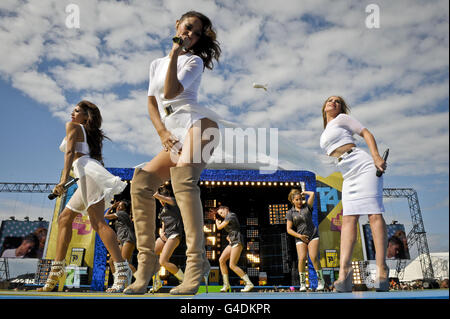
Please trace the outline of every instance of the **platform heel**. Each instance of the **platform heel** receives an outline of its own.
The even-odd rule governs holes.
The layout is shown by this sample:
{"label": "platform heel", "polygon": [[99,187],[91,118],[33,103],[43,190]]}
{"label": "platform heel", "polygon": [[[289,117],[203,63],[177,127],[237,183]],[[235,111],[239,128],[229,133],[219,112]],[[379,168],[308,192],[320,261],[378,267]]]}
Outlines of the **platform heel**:
{"label": "platform heel", "polygon": [[114,281],[112,287],[106,290],[107,293],[122,293],[126,287],[130,285],[133,276],[132,271],[127,261],[123,261],[125,262],[114,262],[115,272],[113,276],[114,277]]}
{"label": "platform heel", "polygon": [[376,282],[376,292],[385,292],[389,291],[390,286],[389,277],[389,269],[388,266],[386,271],[387,273],[387,278],[382,280],[381,280],[378,278]]}
{"label": "platform heel", "polygon": [[340,281],[338,280],[334,282],[334,286],[337,292],[352,292],[352,285],[353,273],[353,269],[351,269],[347,274],[344,280]]}
{"label": "platform heel", "polygon": [[61,260],[63,261],[52,261],[51,264],[51,269],[45,284],[42,288],[38,288],[37,291],[40,292],[52,292],[58,282],[65,274],[65,260]]}

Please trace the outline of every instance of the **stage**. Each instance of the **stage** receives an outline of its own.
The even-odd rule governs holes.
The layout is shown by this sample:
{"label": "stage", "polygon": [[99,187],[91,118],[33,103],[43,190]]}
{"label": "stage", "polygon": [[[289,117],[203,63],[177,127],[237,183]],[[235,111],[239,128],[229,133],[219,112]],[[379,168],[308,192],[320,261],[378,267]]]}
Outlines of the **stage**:
{"label": "stage", "polygon": [[262,300],[331,300],[335,299],[358,300],[368,299],[377,300],[444,299],[449,299],[449,289],[437,289],[435,290],[421,290],[384,292],[362,291],[347,293],[323,292],[255,292],[243,293],[239,292],[227,293],[219,293],[215,292],[205,293],[201,293],[194,295],[186,295],[174,296],[167,293],[160,293],[139,295],[111,294],[103,292],[46,292],[26,291],[0,290],[0,299],[90,299],[125,300],[136,299],[140,300],[147,299],[171,299],[194,300],[250,300],[255,299]]}

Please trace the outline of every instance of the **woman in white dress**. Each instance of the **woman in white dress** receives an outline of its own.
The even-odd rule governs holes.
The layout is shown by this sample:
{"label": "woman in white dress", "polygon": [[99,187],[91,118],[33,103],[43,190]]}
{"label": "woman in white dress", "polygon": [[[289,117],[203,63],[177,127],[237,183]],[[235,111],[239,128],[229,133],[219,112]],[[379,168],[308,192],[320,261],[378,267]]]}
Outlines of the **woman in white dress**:
{"label": "woman in white dress", "polygon": [[[377,277],[377,291],[385,291],[389,290],[389,270],[386,264],[387,233],[385,221],[382,214],[384,210],[383,201],[383,176],[376,176],[377,169],[384,173],[387,165],[379,153],[375,139],[371,132],[354,118],[348,115],[348,108],[344,100],[338,96],[331,96],[325,102],[322,107],[324,130],[320,138],[320,147],[326,151],[327,155],[334,157],[338,169],[343,175],[342,197],[343,217],[341,232],[339,279],[333,283],[337,292],[352,292],[352,273],[351,260],[357,232],[357,223],[360,215],[368,215],[374,241],[376,253]],[[357,134],[363,137],[370,151],[370,155],[356,146],[356,141],[352,135]]]}
{"label": "woman in white dress", "polygon": [[116,271],[114,275],[114,284],[107,292],[115,293],[122,292],[125,287],[131,283],[132,273],[127,261],[122,257],[115,232],[106,224],[104,217],[105,203],[109,203],[115,194],[121,193],[125,188],[127,184],[118,177],[111,174],[102,165],[102,144],[105,137],[101,128],[102,118],[98,107],[91,102],[83,100],[77,104],[71,114],[71,121],[66,124],[66,136],[60,146],[60,150],[64,152],[64,166],[60,181],[53,190],[54,194],[60,196],[65,192],[64,185],[68,182],[72,168],[74,176],[79,179],[77,183],[78,187],[58,217],[58,231],[55,255],[47,281],[44,287],[37,291],[52,291],[60,278],[64,275],[65,267],[65,259],[72,234],[72,223],[78,214],[87,214],[93,228],[99,235],[113,259]]}
{"label": "woman in white dress", "polygon": [[[189,11],[181,16],[175,23],[176,32],[172,48],[168,56],[154,60],[150,65],[148,99],[148,110],[153,125],[161,140],[162,150],[142,168],[136,168],[131,184],[131,194],[138,253],[138,268],[135,274],[136,281],[125,290],[125,294],[145,294],[151,277],[159,270],[158,256],[155,252],[155,224],[156,218],[154,193],[164,180],[171,179],[173,189],[176,201],[180,209],[185,231],[187,259],[183,283],[171,290],[170,294],[195,294],[203,278],[207,279],[210,267],[206,256],[203,229],[203,210],[198,183],[201,174],[219,141],[214,134],[218,134],[218,120],[213,112],[197,103],[197,96],[204,68],[213,69],[213,59],[219,60],[220,48],[216,39],[216,34],[209,19],[199,12]],[[210,132],[212,136],[204,136]]]}

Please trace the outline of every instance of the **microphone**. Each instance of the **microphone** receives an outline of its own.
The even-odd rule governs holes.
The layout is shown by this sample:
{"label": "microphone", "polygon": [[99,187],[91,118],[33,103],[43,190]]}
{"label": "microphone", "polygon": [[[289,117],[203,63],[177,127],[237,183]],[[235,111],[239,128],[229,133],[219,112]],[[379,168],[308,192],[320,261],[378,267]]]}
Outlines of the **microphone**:
{"label": "microphone", "polygon": [[[79,179],[80,178],[75,178],[73,179],[68,182],[63,186],[64,190],[66,190],[71,186],[76,183]],[[51,193],[48,195],[48,199],[52,200],[56,198],[59,195],[53,194],[55,193]]]}
{"label": "microphone", "polygon": [[[383,156],[383,160],[386,162],[387,159],[389,154],[389,148],[387,148],[384,153]],[[378,177],[382,177],[380,176],[384,173],[378,169],[377,170],[376,175]]]}
{"label": "microphone", "polygon": [[182,48],[182,49],[184,52],[188,52],[188,49],[184,46],[183,45],[184,42],[182,38],[180,37],[174,37],[173,36],[172,41],[175,43],[179,44]]}
{"label": "microphone", "polygon": [[183,43],[183,39],[180,37],[173,37],[172,40],[173,42],[179,44],[181,46]]}

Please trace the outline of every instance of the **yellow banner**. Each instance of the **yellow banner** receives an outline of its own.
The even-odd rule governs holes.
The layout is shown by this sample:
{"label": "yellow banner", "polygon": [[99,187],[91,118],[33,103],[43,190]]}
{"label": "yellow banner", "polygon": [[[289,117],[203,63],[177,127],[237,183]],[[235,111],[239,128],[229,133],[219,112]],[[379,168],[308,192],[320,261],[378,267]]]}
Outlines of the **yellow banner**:
{"label": "yellow banner", "polygon": [[[94,257],[95,239],[95,232],[92,227],[89,219],[87,215],[79,214],[72,224],[72,239],[69,245],[65,259],[68,264],[70,261],[70,257],[72,252],[72,248],[85,248],[84,265],[92,269]],[[66,196],[56,198],[56,200],[49,238],[45,259],[54,259],[56,251],[56,244],[58,240],[58,216],[65,206],[66,203],[78,186],[74,185],[67,191]]]}
{"label": "yellow banner", "polygon": [[[336,250],[339,259],[340,243],[340,238],[342,223],[342,208],[341,195],[343,179],[341,173],[336,172],[325,178],[320,176],[316,175],[316,192],[318,195],[318,206],[320,242],[319,246],[321,259],[320,261],[322,267],[327,267],[326,256],[325,250]],[[353,252],[352,261],[359,261],[364,260],[360,230],[358,223],[357,228],[357,238]]]}

